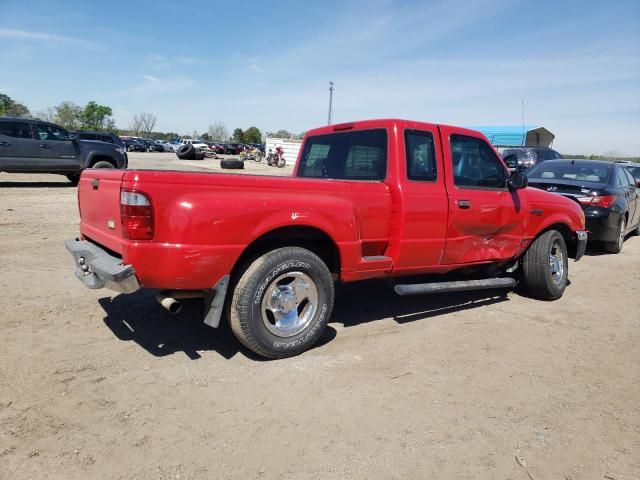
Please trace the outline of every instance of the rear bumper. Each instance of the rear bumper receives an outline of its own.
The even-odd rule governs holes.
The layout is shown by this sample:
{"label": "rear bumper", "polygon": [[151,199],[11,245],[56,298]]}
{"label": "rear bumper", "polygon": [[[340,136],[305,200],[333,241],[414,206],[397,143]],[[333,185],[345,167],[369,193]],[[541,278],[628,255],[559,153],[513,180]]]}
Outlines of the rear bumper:
{"label": "rear bumper", "polygon": [[586,217],[586,227],[589,234],[589,239],[593,241],[613,242],[617,241],[620,216],[609,212],[602,213],[598,212],[598,215],[593,214]]}
{"label": "rear bumper", "polygon": [[109,254],[107,251],[88,241],[74,239],[65,241],[65,246],[74,259],[76,276],[87,288],[92,289],[108,288],[123,293],[132,293],[140,288],[133,266],[122,264],[122,260]]}
{"label": "rear bumper", "polygon": [[586,231],[576,231],[576,245],[575,262],[581,259],[585,252],[587,243],[588,235]]}

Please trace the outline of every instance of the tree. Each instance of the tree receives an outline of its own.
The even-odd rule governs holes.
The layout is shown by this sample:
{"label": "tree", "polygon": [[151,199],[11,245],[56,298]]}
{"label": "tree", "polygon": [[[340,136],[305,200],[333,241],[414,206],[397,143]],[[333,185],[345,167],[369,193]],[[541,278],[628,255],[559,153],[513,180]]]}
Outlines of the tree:
{"label": "tree", "polygon": [[287,138],[285,139],[293,138],[295,135],[288,131],[283,129],[278,130],[278,131],[270,133],[268,136],[278,138]]}
{"label": "tree", "polygon": [[262,134],[257,127],[250,127],[245,131],[243,133],[243,143],[262,143]]}
{"label": "tree", "polygon": [[232,141],[235,143],[243,143],[244,141],[244,133],[242,129],[240,128],[235,128],[233,132],[232,137]]}
{"label": "tree", "polygon": [[227,129],[225,125],[220,121],[219,121],[214,124],[208,127],[208,133],[213,141],[223,142],[228,138],[229,134]]}
{"label": "tree", "polygon": [[157,122],[157,117],[153,114],[144,112],[139,114],[139,116],[141,123],[142,131],[149,137],[155,126]]}
{"label": "tree", "polygon": [[100,105],[94,101],[90,101],[85,107],[81,116],[83,129],[100,131],[107,130],[111,130],[115,128],[115,125],[112,119],[112,111],[111,107]]}
{"label": "tree", "polygon": [[56,111],[54,107],[49,107],[47,109],[35,112],[35,117],[41,120],[54,123],[55,119]]}
{"label": "tree", "polygon": [[134,136],[139,136],[140,133],[143,128],[143,122],[140,114],[135,114],[132,119],[129,126],[129,130],[133,135]]}
{"label": "tree", "polygon": [[0,94],[0,115],[12,116],[17,117],[26,117],[30,116],[30,112],[27,107],[19,103],[15,102],[12,98],[5,94]]}
{"label": "tree", "polygon": [[69,101],[65,101],[53,108],[55,112],[54,117],[54,122],[69,130],[74,130],[80,128],[82,124],[82,108],[74,103]]}
{"label": "tree", "polygon": [[203,133],[200,138],[205,141],[210,141],[211,138],[208,133]]}

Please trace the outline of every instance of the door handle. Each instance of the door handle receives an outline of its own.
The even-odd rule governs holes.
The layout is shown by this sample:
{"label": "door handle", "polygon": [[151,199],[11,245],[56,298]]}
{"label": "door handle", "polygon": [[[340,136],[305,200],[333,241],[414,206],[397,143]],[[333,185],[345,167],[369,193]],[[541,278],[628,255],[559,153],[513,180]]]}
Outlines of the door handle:
{"label": "door handle", "polygon": [[46,144],[40,144],[40,147],[46,149],[50,149],[51,147],[50,145]]}
{"label": "door handle", "polygon": [[459,208],[462,209],[469,209],[471,206],[471,201],[469,200],[458,200],[457,203]]}
{"label": "door handle", "polygon": [[0,146],[10,146],[10,143],[5,141],[1,141],[3,142],[0,142]]}

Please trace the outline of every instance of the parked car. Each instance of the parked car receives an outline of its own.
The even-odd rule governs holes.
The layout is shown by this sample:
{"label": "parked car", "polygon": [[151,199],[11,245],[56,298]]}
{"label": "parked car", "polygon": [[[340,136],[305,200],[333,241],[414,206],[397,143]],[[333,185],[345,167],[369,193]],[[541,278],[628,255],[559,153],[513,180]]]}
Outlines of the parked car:
{"label": "parked car", "polygon": [[[518,171],[510,176],[504,163],[482,133],[466,129],[404,120],[372,120],[323,127],[307,132],[293,177],[261,176],[144,170],[128,172],[117,179],[110,175],[107,187],[96,192],[91,185],[108,177],[97,171],[82,176],[78,196],[81,215],[80,232],[84,239],[65,242],[74,259],[77,277],[89,288],[109,287],[128,294],[142,287],[159,289],[158,301],[170,311],[179,310],[179,297],[203,296],[206,302],[205,324],[217,327],[225,307],[233,333],[249,349],[264,357],[283,358],[306,351],[321,337],[334,305],[334,281],[348,282],[373,278],[389,279],[399,296],[487,288],[513,288],[519,280],[532,296],[549,300],[561,297],[567,285],[568,258],[581,258],[586,242],[583,212],[575,201],[526,186],[526,175]],[[116,229],[108,227],[109,219],[116,221]],[[422,274],[434,274],[426,284]],[[367,303],[367,298],[349,300]]]}
{"label": "parked car", "polygon": [[610,162],[589,160],[570,160],[566,159],[543,162],[527,172],[530,185],[550,192],[555,192],[575,200],[582,206],[586,219],[586,226],[590,240],[604,242],[605,250],[611,253],[618,253],[622,250],[625,237],[630,231],[640,236],[640,203],[636,180],[624,165]]}
{"label": "parked car", "polygon": [[541,162],[548,160],[563,159],[562,155],[558,152],[548,147],[512,147],[505,149],[502,153],[502,157],[511,171],[518,169],[525,170],[532,167]]}
{"label": "parked car", "polygon": [[137,140],[144,145],[147,152],[163,152],[165,148],[161,145],[160,145],[154,140],[143,138],[141,138]]}
{"label": "parked car", "polygon": [[80,139],[63,128],[53,123],[21,118],[0,117],[0,171],[12,173],[24,172],[37,173],[51,173],[64,175],[73,183],[77,183],[81,172],[89,168],[125,169],[129,161],[123,145],[104,142]]}
{"label": "parked car", "polygon": [[173,149],[171,145],[168,141],[164,140],[156,140],[155,143],[160,146],[161,146],[164,152],[169,152],[173,151]]}
{"label": "parked car", "polygon": [[195,147],[196,151],[204,154],[207,153],[211,153],[212,151],[208,144],[201,140],[197,139],[180,139],[180,146],[184,145],[191,144]]}
{"label": "parked car", "polygon": [[122,137],[122,140],[125,146],[127,151],[132,152],[145,152],[146,150],[146,145],[145,145],[141,143],[137,140],[129,137]]}
{"label": "parked car", "polygon": [[225,147],[228,154],[237,155],[238,155],[243,151],[244,145],[242,144],[235,143],[233,144],[226,144]]}

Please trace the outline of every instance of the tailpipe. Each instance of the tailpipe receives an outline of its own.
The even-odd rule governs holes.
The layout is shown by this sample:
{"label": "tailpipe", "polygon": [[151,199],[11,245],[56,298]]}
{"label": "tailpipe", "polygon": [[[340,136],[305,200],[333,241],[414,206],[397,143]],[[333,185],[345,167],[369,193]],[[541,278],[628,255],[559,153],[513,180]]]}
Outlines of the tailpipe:
{"label": "tailpipe", "polygon": [[167,290],[159,292],[156,296],[156,299],[159,304],[169,312],[172,314],[177,314],[182,310],[182,305],[179,299],[198,298],[204,297],[205,292],[200,290],[188,291],[175,290],[173,291]]}

